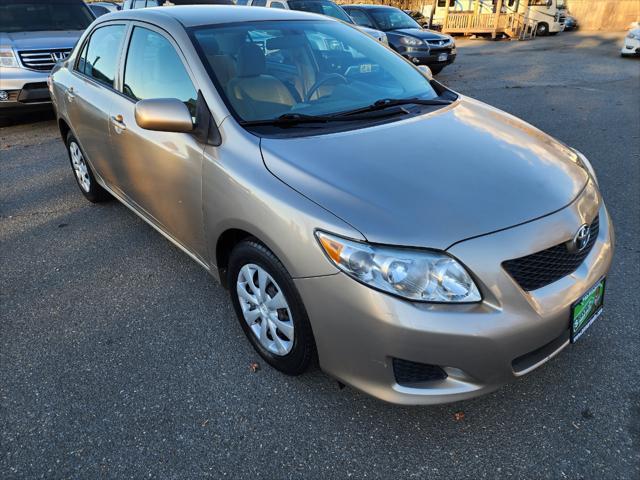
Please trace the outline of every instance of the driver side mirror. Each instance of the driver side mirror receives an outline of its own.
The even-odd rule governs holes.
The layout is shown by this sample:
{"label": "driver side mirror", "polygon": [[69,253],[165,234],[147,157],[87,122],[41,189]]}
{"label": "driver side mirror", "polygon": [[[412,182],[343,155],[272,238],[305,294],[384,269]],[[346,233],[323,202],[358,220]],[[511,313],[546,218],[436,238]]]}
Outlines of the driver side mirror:
{"label": "driver side mirror", "polygon": [[423,65],[419,65],[420,66],[417,66],[418,69],[429,81],[433,80],[433,74],[431,70],[428,66]]}
{"label": "driver side mirror", "polygon": [[138,101],[135,106],[135,116],[136,122],[141,128],[149,130],[171,132],[192,132],[194,128],[193,122],[191,114],[186,106],[182,101],[173,98],[171,99],[150,99]]}

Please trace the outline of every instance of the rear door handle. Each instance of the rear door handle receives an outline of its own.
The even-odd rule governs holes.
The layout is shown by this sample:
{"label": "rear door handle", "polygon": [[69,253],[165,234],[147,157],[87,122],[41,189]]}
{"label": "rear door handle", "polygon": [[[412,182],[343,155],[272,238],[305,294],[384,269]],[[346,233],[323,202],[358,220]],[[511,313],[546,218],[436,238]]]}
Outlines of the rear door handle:
{"label": "rear door handle", "polygon": [[66,95],[67,99],[69,102],[73,102],[75,98],[74,91],[73,87],[71,85],[66,91]]}
{"label": "rear door handle", "polygon": [[114,126],[116,130],[117,133],[121,133],[122,131],[126,130],[126,123],[125,125],[123,115],[119,114],[117,115],[111,116],[111,122]]}

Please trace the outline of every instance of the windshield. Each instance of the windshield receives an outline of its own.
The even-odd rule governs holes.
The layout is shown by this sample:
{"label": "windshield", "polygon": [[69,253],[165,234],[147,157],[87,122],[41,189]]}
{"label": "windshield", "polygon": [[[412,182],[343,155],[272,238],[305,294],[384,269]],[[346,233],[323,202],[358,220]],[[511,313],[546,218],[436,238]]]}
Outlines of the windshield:
{"label": "windshield", "polygon": [[9,33],[13,32],[36,31],[84,30],[90,25],[94,18],[83,2],[75,1],[64,1],[46,2],[33,0],[27,1],[16,0],[9,2],[0,2],[0,31]]}
{"label": "windshield", "polygon": [[293,1],[289,1],[289,7],[293,10],[303,11],[325,15],[338,19],[347,23],[354,23],[352,19],[347,14],[343,9],[332,2],[328,1],[308,0],[310,1],[302,0],[295,0]]}
{"label": "windshield", "polygon": [[399,29],[412,29],[416,28],[421,29],[420,25],[408,15],[402,11],[394,8],[381,8],[379,9],[373,9],[369,12],[373,17],[379,29],[383,31],[387,31]]}
{"label": "windshield", "polygon": [[240,120],[251,121],[274,119],[284,114],[317,115],[329,115],[364,107],[382,99],[410,98],[431,99],[438,96],[425,77],[403,59],[370,37],[362,34],[356,29],[335,21],[296,21],[249,22],[226,26],[197,27],[191,31],[194,42],[218,89]]}

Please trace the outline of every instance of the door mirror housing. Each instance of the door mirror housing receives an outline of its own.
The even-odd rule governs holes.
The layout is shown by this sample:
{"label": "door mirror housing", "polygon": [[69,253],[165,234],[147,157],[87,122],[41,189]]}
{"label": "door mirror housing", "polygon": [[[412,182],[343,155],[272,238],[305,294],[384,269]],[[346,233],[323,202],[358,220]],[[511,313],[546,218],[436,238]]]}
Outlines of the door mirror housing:
{"label": "door mirror housing", "polygon": [[428,66],[422,65],[417,66],[417,67],[420,71],[429,81],[433,80],[433,74],[431,70]]}
{"label": "door mirror housing", "polygon": [[148,130],[171,132],[192,132],[194,128],[192,117],[188,109],[184,103],[177,99],[148,99],[138,101],[135,106],[135,115],[136,123],[142,128]]}

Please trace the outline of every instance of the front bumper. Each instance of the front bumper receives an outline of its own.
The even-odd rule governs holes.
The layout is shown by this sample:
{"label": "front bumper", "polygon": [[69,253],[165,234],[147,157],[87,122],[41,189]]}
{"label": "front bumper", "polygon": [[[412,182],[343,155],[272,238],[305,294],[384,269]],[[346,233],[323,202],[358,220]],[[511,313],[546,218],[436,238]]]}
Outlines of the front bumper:
{"label": "front bumper", "polygon": [[[457,55],[457,52],[455,48],[437,49],[426,50],[422,48],[414,48],[409,47],[399,50],[399,53],[416,65],[437,66],[445,66],[454,62]],[[446,55],[445,59],[441,58]]]}
{"label": "front bumper", "polygon": [[[309,314],[318,350],[321,369],[341,381],[385,401],[400,404],[436,404],[468,399],[494,390],[543,364],[567,345],[571,305],[609,271],[613,254],[613,229],[604,204],[599,204],[600,228],[597,240],[587,258],[575,272],[549,285],[531,292],[524,292],[501,267],[502,261],[537,251],[570,239],[585,220],[584,207],[587,198],[600,197],[594,187],[566,209],[533,222],[457,244],[449,250],[477,276],[484,299],[482,303],[465,305],[418,304],[380,293],[355,281],[342,273],[328,276],[295,280]],[[393,365],[393,358],[442,367],[448,378],[408,386],[397,383]],[[589,215],[596,216],[597,203],[593,203]]]}
{"label": "front bumper", "polygon": [[640,39],[633,39],[625,37],[625,41],[623,46],[621,50],[621,55],[630,56],[636,55],[640,55]]}
{"label": "front bumper", "polygon": [[20,68],[0,68],[0,91],[6,92],[6,100],[0,99],[0,112],[11,110],[27,110],[42,107],[46,107],[50,105],[51,101],[46,83],[49,72],[44,72],[36,71]]}

